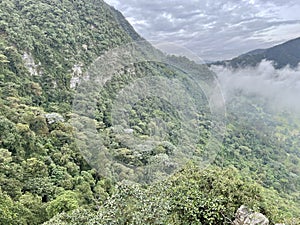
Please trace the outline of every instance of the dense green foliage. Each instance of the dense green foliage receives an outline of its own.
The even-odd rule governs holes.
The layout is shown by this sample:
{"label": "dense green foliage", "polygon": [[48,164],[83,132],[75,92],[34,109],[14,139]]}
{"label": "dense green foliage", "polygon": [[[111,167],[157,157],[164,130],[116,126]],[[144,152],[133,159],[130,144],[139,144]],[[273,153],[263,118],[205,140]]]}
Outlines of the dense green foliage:
{"label": "dense green foliage", "polygon": [[279,195],[274,191],[268,191],[250,179],[241,176],[235,168],[228,168],[224,170],[217,168],[211,168],[201,171],[192,166],[188,167],[166,180],[147,187],[143,187],[135,184],[125,183],[120,184],[115,194],[111,197],[101,206],[97,212],[90,212],[83,209],[79,209],[69,214],[64,213],[54,218],[46,224],[79,224],[83,222],[90,224],[231,224],[236,208],[243,202],[254,209],[264,212],[267,215],[274,221],[282,219],[283,215],[281,210],[289,210],[293,207],[287,204],[292,203],[281,199],[275,199],[274,196]]}
{"label": "dense green foliage", "polygon": [[[95,58],[108,49],[123,43],[129,42],[130,38],[121,28],[110,9],[103,1],[39,1],[35,2],[29,1],[1,1],[0,7],[2,20],[0,29],[2,39],[6,39],[12,47],[10,51],[17,51],[21,56],[26,52],[30,53],[35,60],[37,73],[43,76],[36,76],[32,79],[40,85],[43,91],[43,98],[36,100],[38,105],[43,103],[48,105],[49,110],[65,112],[66,110],[70,110],[71,96],[70,83],[72,68],[75,65],[81,65],[86,68]],[[14,65],[14,72],[19,73],[22,71],[16,71],[18,65]],[[18,63],[23,63],[19,55]],[[59,102],[59,107],[56,103]]]}
{"label": "dense green foliage", "polygon": [[[73,90],[70,86],[74,65],[79,65],[84,72],[95,58],[111,48],[140,38],[122,16],[100,0],[88,0],[78,1],[70,0],[40,1],[22,0],[1,0],[0,5],[0,186],[0,224],[41,224],[49,220],[48,224],[227,224],[233,220],[235,212],[240,205],[244,204],[264,213],[275,223],[299,216],[299,165],[298,120],[280,115],[275,116],[258,108],[259,114],[276,131],[273,136],[268,134],[268,129],[251,129],[251,123],[245,118],[256,117],[257,112],[241,107],[235,103],[230,108],[227,135],[223,144],[223,151],[216,162],[217,166],[204,170],[191,166],[179,171],[167,179],[151,185],[139,185],[125,182],[117,184],[105,177],[101,177],[85,160],[79,151],[74,140],[74,129],[70,124]],[[156,98],[150,98],[135,105],[130,115],[130,121],[135,134],[141,136],[149,136],[151,116],[158,116],[165,121],[171,132],[165,137],[165,141],[177,145],[180,123],[174,109],[166,103]],[[134,77],[129,74],[111,82],[99,96],[99,105],[97,118],[98,128],[108,132],[112,123],[110,112],[112,102],[118,89],[123,85],[129,84]],[[134,152],[119,143],[116,136],[108,136],[108,145],[114,152],[114,157],[122,163],[137,165],[146,164],[152,155],[171,154],[172,148],[164,142],[153,152],[135,158]],[[133,66],[134,75],[142,77],[146,74],[172,76],[179,75],[166,66],[153,63],[142,63]],[[204,107],[198,121],[202,136],[198,137],[199,150],[204,146],[209,136],[209,124]],[[53,122],[50,118],[49,113],[57,113]],[[35,62],[28,66],[28,58],[32,58]],[[248,114],[236,113],[236,109]],[[183,58],[177,58],[186,64]]]}
{"label": "dense green foliage", "polygon": [[[74,64],[82,65],[84,69],[96,57],[109,48],[127,42],[131,39],[121,28],[110,9],[104,2],[80,1],[27,1],[1,1],[0,6],[1,21],[0,34],[0,97],[0,157],[1,215],[0,224],[40,224],[58,213],[76,208],[80,205],[92,205],[96,199],[105,199],[110,192],[111,186],[98,176],[86,163],[74,144],[73,129],[68,122],[58,121],[51,123],[46,118],[47,112],[62,112],[65,121],[70,118],[72,94],[70,87],[70,80]],[[33,58],[37,73],[31,74],[26,66],[24,52]]]}
{"label": "dense green foliage", "polygon": [[294,113],[280,112],[272,110],[264,101],[251,97],[240,97],[234,100],[227,106],[230,113],[229,122],[227,126],[227,134],[224,140],[224,149],[217,160],[217,164],[225,166],[232,165],[252,175],[258,181],[266,187],[271,187],[284,194],[288,194],[288,198],[292,198],[299,203],[300,178],[299,163],[299,141],[297,137],[299,130],[299,119],[298,115]]}

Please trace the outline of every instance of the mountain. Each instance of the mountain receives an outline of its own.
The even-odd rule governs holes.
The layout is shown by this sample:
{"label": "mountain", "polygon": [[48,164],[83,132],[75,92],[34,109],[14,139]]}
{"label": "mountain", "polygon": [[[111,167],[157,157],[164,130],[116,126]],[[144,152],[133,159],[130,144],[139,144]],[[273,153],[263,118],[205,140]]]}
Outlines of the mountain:
{"label": "mountain", "polygon": [[[127,64],[116,72],[116,76],[89,99],[77,92],[83,85],[88,69],[110,50],[127,45],[132,42],[144,40],[119,12],[101,0],[21,0],[1,0],[0,5],[0,201],[0,225],[69,224],[227,224],[234,220],[235,213],[242,204],[265,214],[272,222],[299,221],[299,153],[297,148],[299,124],[287,116],[271,115],[263,110],[261,106],[244,99],[229,109],[227,121],[228,126],[223,139],[213,142],[212,146],[222,150],[208,168],[201,169],[193,160],[185,161],[187,165],[179,169],[176,163],[169,160],[177,154],[183,159],[189,156],[200,155],[208,158],[215,152],[207,152],[205,146],[210,144],[211,129],[214,125],[213,117],[209,115],[208,101],[196,82],[192,83],[186,73],[165,63],[151,60]],[[175,89],[177,82],[166,83],[164,93],[173,98],[175,106],[152,90],[156,95],[140,99],[132,104],[113,104],[119,97],[128,100],[128,95],[119,95],[120,90],[131,90],[136,80],[157,81],[172,80],[173,77],[182,82]],[[96,108],[83,108],[91,113],[95,130],[103,136],[103,145],[113,162],[105,168],[109,173],[105,176],[91,162],[103,167],[105,154],[98,149],[98,144],[89,133],[80,132],[90,122],[73,110],[74,102],[84,103],[95,100]],[[205,81],[211,79],[212,75],[207,68],[190,61],[184,57],[166,56],[167,62],[174,62],[182,68],[188,68],[192,73],[201,71],[201,76],[191,79]],[[159,171],[154,175],[167,178],[153,183],[142,182],[142,184],[126,181],[120,182],[109,174],[135,178],[146,177],[157,167],[147,167],[151,162],[158,167],[163,166],[172,171],[166,176]],[[115,125],[113,113],[125,106],[128,112],[120,123],[128,122],[130,126],[123,138]],[[134,138],[159,144],[150,150],[139,143],[132,146],[122,143],[129,133],[133,133]],[[182,102],[182,86],[191,93],[191,97]],[[95,155],[83,157],[85,152],[93,153],[85,146],[96,147]],[[192,151],[181,151],[184,145],[193,146]],[[269,132],[265,124],[270,124],[275,132]],[[148,46],[152,52],[160,56],[160,52]],[[157,140],[157,134],[163,133],[163,140]],[[192,118],[181,123],[181,117]],[[110,67],[109,63],[103,64],[99,68]],[[138,93],[146,93],[145,89],[137,89]],[[73,118],[80,118],[74,126]],[[107,54],[113,60],[119,57]],[[252,128],[253,121],[260,126]],[[183,131],[185,127],[189,127],[188,132]],[[179,113],[177,105],[183,109]],[[78,135],[83,142],[78,143]]]}
{"label": "mountain", "polygon": [[145,39],[144,39],[136,32],[132,26],[125,18],[122,14],[122,13],[117,10],[113,7],[111,7],[111,10],[114,15],[116,19],[119,23],[124,31],[133,39],[131,40],[138,41],[145,41]]}
{"label": "mountain", "polygon": [[263,60],[272,61],[275,68],[279,69],[289,65],[291,68],[297,67],[300,61],[300,37],[295,39],[291,40],[279,45],[266,49],[259,49],[248,52],[230,60],[220,61],[212,63],[212,65],[220,65],[229,66],[233,68],[246,67],[252,67],[257,65]]}

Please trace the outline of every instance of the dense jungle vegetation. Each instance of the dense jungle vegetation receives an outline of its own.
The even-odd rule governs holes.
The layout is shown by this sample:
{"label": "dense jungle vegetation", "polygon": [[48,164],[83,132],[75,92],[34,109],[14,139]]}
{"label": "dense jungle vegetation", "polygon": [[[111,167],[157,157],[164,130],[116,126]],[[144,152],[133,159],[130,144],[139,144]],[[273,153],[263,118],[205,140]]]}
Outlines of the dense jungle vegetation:
{"label": "dense jungle vegetation", "polygon": [[[84,73],[95,59],[110,49],[138,40],[143,40],[126,21],[122,15],[101,0],[37,0],[1,0],[0,5],[0,216],[0,224],[6,225],[61,224],[230,224],[234,218],[236,210],[242,205],[246,205],[255,210],[263,213],[270,218],[272,224],[284,221],[288,224],[300,224],[300,162],[299,139],[300,121],[295,115],[284,113],[274,113],[264,108],[264,101],[244,97],[233,99],[228,105],[227,128],[224,140],[219,143],[222,149],[211,166],[201,170],[192,161],[167,178],[150,184],[142,184],[126,181],[118,182],[102,175],[86,161],[75,142],[75,131],[70,121],[73,116],[72,103],[76,88],[72,83],[72,79]],[[139,166],[147,163],[150,157],[172,154],[172,148],[164,142],[151,152],[144,152],[142,156],[136,157],[133,150],[121,145],[116,136],[111,135],[111,104],[119,89],[137,77],[150,76],[182,76],[167,66],[156,63],[138,63],[130,66],[124,76],[110,83],[99,97],[98,113],[96,119],[99,125],[99,131],[107,132],[107,146],[113,153],[116,160],[125,164]],[[135,135],[146,137],[149,133],[151,117],[158,116],[167,122],[168,130],[172,131],[165,137],[165,141],[176,145],[180,134],[179,130],[180,122],[174,109],[166,103],[156,98],[149,98],[135,105],[129,117]],[[209,120],[204,107],[198,121],[201,134],[196,141],[199,149],[206,144],[209,136]],[[185,58],[176,59],[185,63],[190,63]]]}

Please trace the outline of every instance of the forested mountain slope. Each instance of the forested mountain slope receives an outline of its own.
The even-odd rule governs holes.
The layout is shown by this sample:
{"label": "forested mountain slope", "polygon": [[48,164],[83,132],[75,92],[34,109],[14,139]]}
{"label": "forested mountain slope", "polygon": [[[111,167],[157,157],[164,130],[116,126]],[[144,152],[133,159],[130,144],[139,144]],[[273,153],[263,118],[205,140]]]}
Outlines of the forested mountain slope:
{"label": "forested mountain slope", "polygon": [[300,61],[300,38],[295,38],[297,39],[290,40],[286,42],[267,49],[260,49],[254,50],[234,58],[230,60],[220,61],[211,64],[216,65],[224,65],[229,66],[235,68],[251,66],[257,66],[263,60],[271,61],[274,63],[274,67],[278,69],[282,68],[288,65],[291,67],[297,67]]}
{"label": "forested mountain slope", "polygon": [[[282,139],[288,139],[289,158],[279,164],[275,156],[286,156],[285,146],[267,139],[263,132],[255,129],[248,131],[249,124],[238,122],[233,111],[229,113],[229,127],[224,143],[219,143],[223,150],[213,166],[201,171],[192,162],[183,169],[178,171],[167,179],[148,185],[133,184],[129,182],[118,183],[100,175],[96,169],[91,167],[83,157],[75,141],[75,132],[70,120],[73,116],[72,104],[79,78],[83,76],[95,59],[110,49],[138,40],[143,40],[127,22],[121,14],[100,0],[85,0],[81,1],[67,0],[21,0],[1,0],[0,5],[0,178],[0,224],[101,224],[229,224],[239,206],[244,204],[267,215],[272,223],[295,219],[299,214],[299,150],[295,149],[298,125],[289,128],[286,121],[274,125],[278,130],[277,135]],[[135,156],[133,150],[121,145],[111,131],[111,102],[122,85],[129,84],[136,77],[154,76],[183,77],[183,73],[174,72],[170,67],[156,62],[146,62],[135,64],[123,71],[124,76],[113,81],[99,98],[98,130],[107,132],[107,147],[112,150],[116,159],[129,165],[140,165],[148,162],[149,157],[172,154],[172,150],[169,146],[161,145],[153,151],[139,157]],[[156,98],[151,98],[137,104],[131,113],[132,128],[136,135],[145,138],[149,133],[149,122],[152,115],[158,115],[165,119],[171,132],[164,138],[175,145],[180,133],[178,117],[166,103]],[[198,141],[199,149],[206,143],[209,124],[204,112],[200,120],[201,136]],[[183,58],[174,58],[182,63],[197,70],[202,68]],[[263,117],[268,117],[267,113],[261,112]],[[207,71],[207,76],[212,75]],[[278,173],[278,167],[282,168]]]}
{"label": "forested mountain slope", "polygon": [[[129,35],[124,31],[108,5],[101,1],[32,1],[1,1],[0,6],[1,21],[0,30],[1,80],[1,93],[0,152],[1,158],[0,163],[1,203],[0,224],[40,224],[59,212],[76,208],[80,205],[91,204],[95,201],[95,193],[103,198],[108,194],[111,187],[104,179],[100,181],[96,171],[89,167],[75,146],[72,134],[73,129],[67,121],[70,116],[73,91],[70,87],[72,77],[80,76],[91,62],[104,51],[115,46],[126,43],[132,40]],[[58,196],[62,196],[64,200],[56,206]],[[54,113],[59,113],[64,117]]]}

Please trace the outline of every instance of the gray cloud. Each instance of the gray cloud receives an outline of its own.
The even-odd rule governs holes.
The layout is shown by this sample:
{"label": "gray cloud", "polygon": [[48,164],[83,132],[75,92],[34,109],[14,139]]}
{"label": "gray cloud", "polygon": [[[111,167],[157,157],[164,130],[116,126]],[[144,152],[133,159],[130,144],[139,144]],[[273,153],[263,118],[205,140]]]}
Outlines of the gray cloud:
{"label": "gray cloud", "polygon": [[204,59],[212,60],[230,58],[250,50],[257,48],[265,48],[286,40],[300,36],[300,14],[299,16],[300,5],[297,0],[206,0],[191,0],[187,1],[179,0],[154,0],[150,1],[146,0],[107,0],[105,1],[120,10],[142,36],[149,40],[174,42],[190,49]]}
{"label": "gray cloud", "polygon": [[212,69],[217,75],[219,79],[223,93],[227,102],[231,101],[232,97],[239,97],[242,93],[246,95],[255,96],[265,99],[271,109],[278,111],[300,112],[300,101],[299,97],[300,89],[300,63],[298,68],[292,69],[288,67],[278,70],[273,67],[272,62],[267,61],[263,61],[255,68],[247,68],[235,70],[229,68],[225,68],[221,66],[213,66]]}

